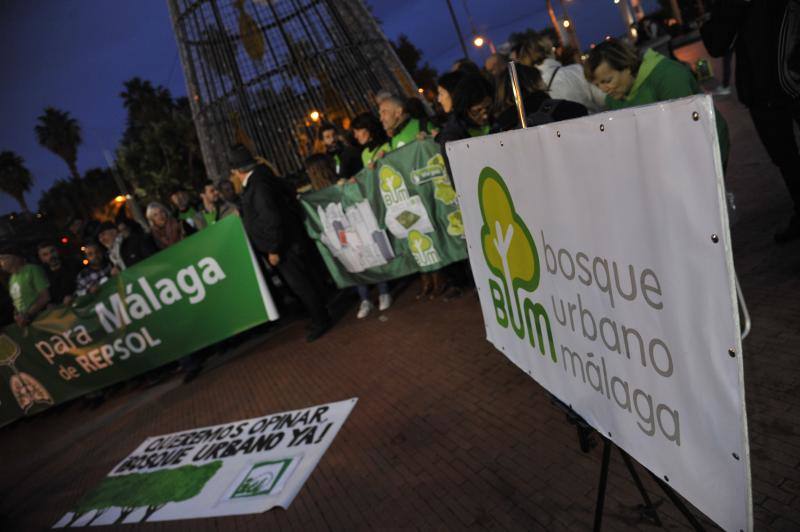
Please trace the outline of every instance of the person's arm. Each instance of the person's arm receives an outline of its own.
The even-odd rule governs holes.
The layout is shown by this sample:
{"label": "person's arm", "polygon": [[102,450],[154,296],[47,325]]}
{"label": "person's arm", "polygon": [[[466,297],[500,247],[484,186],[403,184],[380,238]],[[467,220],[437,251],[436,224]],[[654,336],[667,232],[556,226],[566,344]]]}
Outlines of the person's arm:
{"label": "person's arm", "polygon": [[44,287],[38,294],[34,302],[23,312],[18,320],[18,324],[21,326],[25,326],[32,322],[38,314],[40,312],[45,308],[50,301],[49,287]]}
{"label": "person's arm", "polygon": [[722,57],[730,50],[735,41],[741,21],[746,15],[751,3],[749,0],[716,0],[711,9],[711,18],[701,27],[700,31],[703,42],[710,55],[714,57]]}

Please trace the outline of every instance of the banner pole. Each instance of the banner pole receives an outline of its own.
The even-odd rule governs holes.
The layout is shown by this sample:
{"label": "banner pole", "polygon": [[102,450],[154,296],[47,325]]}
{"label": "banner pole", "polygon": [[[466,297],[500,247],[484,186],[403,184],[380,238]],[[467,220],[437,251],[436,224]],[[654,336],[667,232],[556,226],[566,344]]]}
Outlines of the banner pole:
{"label": "banner pole", "polygon": [[522,98],[515,61],[511,61],[509,64],[509,74],[514,98],[518,113],[520,124],[522,129],[527,128],[524,105]]}

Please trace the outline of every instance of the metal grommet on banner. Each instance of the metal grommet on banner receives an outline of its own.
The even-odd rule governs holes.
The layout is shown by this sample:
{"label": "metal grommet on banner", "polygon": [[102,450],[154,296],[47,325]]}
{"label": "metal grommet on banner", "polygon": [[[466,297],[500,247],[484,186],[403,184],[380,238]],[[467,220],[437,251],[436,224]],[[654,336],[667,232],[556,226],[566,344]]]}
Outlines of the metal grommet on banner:
{"label": "metal grommet on banner", "polygon": [[667,482],[669,482],[669,479],[667,475],[664,475],[664,480]]}
{"label": "metal grommet on banner", "polygon": [[504,147],[504,146],[503,142],[500,142],[500,147]]}
{"label": "metal grommet on banner", "polygon": [[605,131],[605,127],[604,124],[601,124],[600,127],[600,131],[603,132]]}
{"label": "metal grommet on banner", "polygon": [[692,113],[692,119],[695,121],[699,121],[700,117],[699,113],[696,111]]}
{"label": "metal grommet on banner", "polygon": [[734,453],[732,453],[732,454],[732,455],[737,461],[741,459],[739,457],[738,454]]}
{"label": "metal grommet on banner", "polygon": [[730,357],[735,357],[736,355],[736,349],[732,347],[730,349],[729,347],[728,353]]}
{"label": "metal grommet on banner", "polygon": [[558,129],[556,132],[556,135],[559,139],[561,136],[560,132]]}
{"label": "metal grommet on banner", "polygon": [[608,435],[610,439],[612,437],[612,433],[610,432],[608,432]]}
{"label": "metal grommet on banner", "polygon": [[719,238],[717,234],[716,233],[712,233],[711,235],[711,239],[713,243],[717,243],[719,242]]}

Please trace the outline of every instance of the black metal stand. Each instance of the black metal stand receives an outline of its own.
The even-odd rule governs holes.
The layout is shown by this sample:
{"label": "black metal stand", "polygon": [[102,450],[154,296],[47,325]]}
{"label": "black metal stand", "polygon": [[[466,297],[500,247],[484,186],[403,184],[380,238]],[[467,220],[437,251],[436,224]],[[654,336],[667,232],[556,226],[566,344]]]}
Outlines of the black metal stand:
{"label": "black metal stand", "polygon": [[[600,434],[592,427],[570,407],[551,395],[551,400],[554,405],[566,412],[568,422],[576,426],[579,445],[582,452],[589,453],[597,444],[594,437],[595,433],[603,439],[603,451],[594,520],[593,530],[597,532],[601,530],[604,505],[607,486],[611,452],[616,445],[610,440]],[[642,517],[657,526],[663,527],[657,511],[648,494],[633,464],[632,458],[623,450],[617,447],[629,473],[641,496],[644,504],[637,506]],[[695,531],[704,531],[703,526],[668,484],[648,470],[650,475],[676,507],[685,517]]]}

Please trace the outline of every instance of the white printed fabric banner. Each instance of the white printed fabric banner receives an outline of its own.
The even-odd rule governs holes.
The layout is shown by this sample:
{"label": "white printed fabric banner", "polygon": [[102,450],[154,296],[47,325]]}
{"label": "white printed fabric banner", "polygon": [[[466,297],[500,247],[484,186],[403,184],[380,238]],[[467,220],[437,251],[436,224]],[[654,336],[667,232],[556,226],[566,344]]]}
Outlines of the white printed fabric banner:
{"label": "white printed fabric banner", "polygon": [[738,311],[721,165],[711,97],[697,96],[676,101],[589,116],[580,119],[451,143],[446,146],[459,196],[471,265],[480,297],[488,339],[512,361],[592,425],[727,530],[752,529],[749,458]]}
{"label": "white printed fabric banner", "polygon": [[73,510],[62,517],[53,528],[161,521],[255,513],[263,512],[278,505],[287,509],[349,415],[358,399],[354,399],[256,418],[147,438],[141,445],[115,467],[97,488],[82,498]]}

